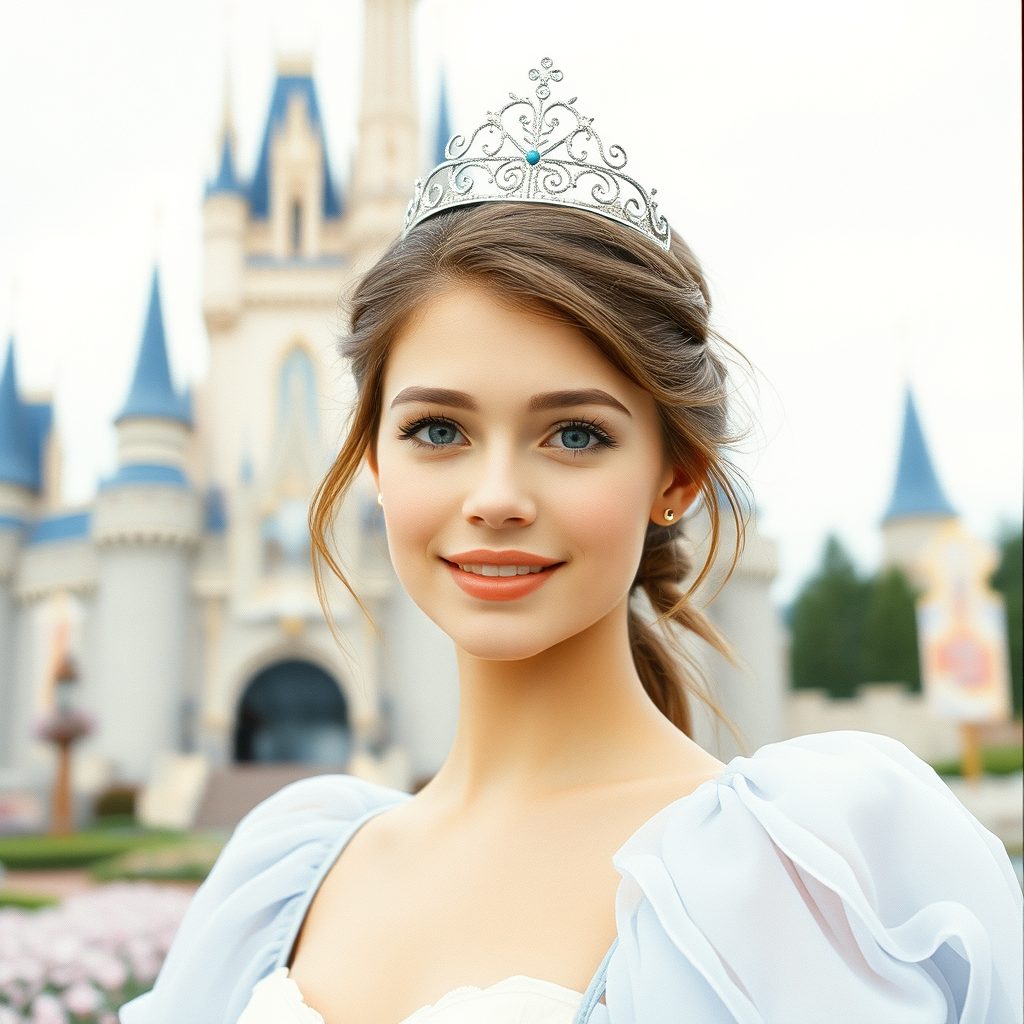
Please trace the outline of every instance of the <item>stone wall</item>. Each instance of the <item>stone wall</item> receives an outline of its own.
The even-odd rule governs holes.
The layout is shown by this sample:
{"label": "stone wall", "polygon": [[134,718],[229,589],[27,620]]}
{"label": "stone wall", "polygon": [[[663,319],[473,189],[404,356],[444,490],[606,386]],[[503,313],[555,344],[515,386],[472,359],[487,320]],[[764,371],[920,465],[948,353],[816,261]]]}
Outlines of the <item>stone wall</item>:
{"label": "stone wall", "polygon": [[901,683],[877,683],[862,686],[855,699],[831,699],[825,690],[798,690],[790,692],[786,703],[785,728],[787,737],[837,730],[857,730],[884,734],[899,740],[925,761],[934,762],[958,758],[960,753],[960,736],[957,724],[933,714],[922,694],[908,692]]}

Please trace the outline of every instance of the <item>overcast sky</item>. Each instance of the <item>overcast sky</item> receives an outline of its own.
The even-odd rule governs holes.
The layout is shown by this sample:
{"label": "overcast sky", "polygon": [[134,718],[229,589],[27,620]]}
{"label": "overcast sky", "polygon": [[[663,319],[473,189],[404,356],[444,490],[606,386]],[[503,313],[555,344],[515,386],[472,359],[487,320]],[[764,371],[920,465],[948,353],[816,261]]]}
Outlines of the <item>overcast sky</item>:
{"label": "overcast sky", "polygon": [[[1020,14],[1012,0],[634,0],[630,3],[549,1],[541,6],[479,0],[419,0],[415,44],[425,142],[432,135],[440,70],[447,70],[454,128],[472,129],[548,54],[565,73],[564,85],[607,142],[621,142],[641,183],[658,188],[663,210],[701,258],[710,278],[719,328],[757,367],[756,387],[746,389],[758,425],[742,458],[761,510],[762,529],[780,543],[782,566],[776,594],[785,601],[817,561],[825,534],[837,531],[866,570],[878,563],[880,519],[892,489],[905,385],[912,385],[941,482],[970,527],[989,537],[1022,514],[1022,387]],[[276,53],[312,51],[333,168],[343,182],[356,140],[362,9],[358,0],[0,0],[0,331],[15,333],[23,387],[54,391],[65,454],[65,498],[84,502],[114,465],[113,416],[124,399],[139,339],[151,265],[160,263],[173,372],[179,384],[203,380],[208,344],[199,308],[202,192],[213,166],[228,74],[243,173],[251,174],[272,88]]]}

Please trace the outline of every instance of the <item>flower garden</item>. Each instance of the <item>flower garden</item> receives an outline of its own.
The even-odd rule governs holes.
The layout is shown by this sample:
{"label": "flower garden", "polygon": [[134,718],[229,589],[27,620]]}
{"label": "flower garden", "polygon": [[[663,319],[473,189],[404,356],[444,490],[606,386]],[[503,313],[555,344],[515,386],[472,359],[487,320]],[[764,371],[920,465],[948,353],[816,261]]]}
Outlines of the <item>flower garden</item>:
{"label": "flower garden", "polygon": [[116,1024],[118,1007],[150,988],[193,894],[185,889],[144,882],[113,882],[69,898],[59,905],[36,910],[0,907],[0,1024]]}
{"label": "flower garden", "polygon": [[97,827],[65,836],[0,836],[0,864],[30,880],[30,889],[45,890],[45,871],[57,872],[57,877],[75,877],[80,891],[61,900],[50,894],[0,886],[0,1024],[116,1024],[118,1007],[151,987],[195,889],[209,871],[224,842],[224,835],[147,829],[133,825]]}

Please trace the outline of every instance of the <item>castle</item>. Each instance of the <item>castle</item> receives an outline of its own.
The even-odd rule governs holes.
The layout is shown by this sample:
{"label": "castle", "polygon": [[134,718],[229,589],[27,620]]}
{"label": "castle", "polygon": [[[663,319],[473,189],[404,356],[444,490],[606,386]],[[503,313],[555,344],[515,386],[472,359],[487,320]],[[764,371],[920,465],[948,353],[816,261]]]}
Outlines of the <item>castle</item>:
{"label": "castle", "polygon": [[[54,633],[61,624],[81,676],[76,701],[96,717],[97,731],[79,749],[80,775],[144,784],[164,751],[199,751],[214,767],[283,761],[346,767],[407,787],[437,770],[453,737],[457,708],[456,659],[449,640],[406,597],[390,566],[375,494],[364,481],[354,489],[337,520],[336,541],[358,595],[374,618],[379,634],[341,584],[327,586],[340,648],[322,614],[310,568],[308,502],[340,442],[353,385],[333,353],[341,295],[398,233],[414,179],[436,155],[421,159],[410,28],[413,0],[366,0],[364,65],[358,147],[344,196],[332,173],[311,65],[282,59],[253,173],[243,177],[229,116],[222,129],[219,165],[204,202],[204,281],[201,299],[210,345],[209,378],[190,393],[177,393],[170,377],[158,274],[154,272],[132,385],[117,419],[117,468],[86,509],[60,507],[59,453],[48,402],[27,400],[18,390],[13,344],[7,351],[0,386],[0,785],[42,786],[49,773],[48,753],[33,737],[33,723],[53,702]],[[711,606],[711,614],[738,647],[740,668],[713,662],[722,704],[754,746],[781,737],[786,682],[784,637],[767,591],[776,573],[776,549],[753,529],[735,575]],[[443,147],[451,132],[442,88],[436,142]]]}

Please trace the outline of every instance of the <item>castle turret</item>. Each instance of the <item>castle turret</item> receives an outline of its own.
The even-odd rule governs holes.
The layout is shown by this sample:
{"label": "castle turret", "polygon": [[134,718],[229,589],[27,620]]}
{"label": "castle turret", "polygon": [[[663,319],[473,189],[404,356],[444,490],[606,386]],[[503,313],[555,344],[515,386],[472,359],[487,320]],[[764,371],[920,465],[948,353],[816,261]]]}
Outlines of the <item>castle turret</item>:
{"label": "castle turret", "polygon": [[[702,662],[711,685],[711,695],[739,733],[740,742],[696,701],[691,701],[697,740],[726,760],[738,753],[748,753],[783,737],[787,680],[784,629],[769,590],[778,573],[778,544],[759,530],[757,509],[742,488],[736,495],[745,526],[740,558],[732,568],[737,537],[731,499],[720,489],[720,550],[709,577],[695,600],[699,607],[710,599],[705,611],[733,648],[734,662],[690,638],[695,654]],[[706,562],[710,537],[710,519],[705,508],[697,510],[686,525],[684,547],[690,549],[694,573]],[[727,581],[723,575],[732,566]]]}
{"label": "castle turret", "polygon": [[[13,339],[8,344],[0,384],[0,708],[15,709],[19,704],[15,690],[17,677],[15,658],[16,649],[17,609],[14,593],[15,576],[24,541],[37,512],[44,483],[46,445],[52,422],[52,406],[48,403],[25,402],[19,394]],[[16,714],[8,713],[0,718],[0,766],[6,766],[13,755],[15,737],[10,733],[15,727]]]}
{"label": "castle turret", "polygon": [[937,528],[956,516],[941,486],[931,460],[912,394],[908,388],[905,400],[903,432],[895,484],[891,500],[882,522],[883,546],[882,567],[899,566],[918,587],[924,585],[918,560]]}
{"label": "castle turret", "polygon": [[99,552],[96,711],[99,719],[96,745],[125,780],[140,782],[146,779],[157,753],[180,748],[186,683],[186,652],[190,613],[189,572],[202,527],[202,502],[184,475],[185,450],[191,427],[190,400],[175,391],[170,378],[158,277],[154,272],[141,346],[129,394],[116,423],[118,438],[118,469],[102,486],[95,505],[93,536]]}
{"label": "castle turret", "polygon": [[278,74],[255,174],[250,189],[251,210],[253,219],[268,221],[271,253],[277,259],[314,259],[322,254],[325,221],[337,220],[341,213],[341,204],[332,179],[323,131],[323,125],[313,78],[311,61],[304,58],[287,58],[278,61]]}
{"label": "castle turret", "polygon": [[203,310],[211,337],[235,324],[241,307],[244,260],[245,230],[248,206],[244,188],[236,172],[234,135],[227,105],[221,140],[220,162],[217,177],[208,185],[204,209],[204,261]]}
{"label": "castle turret", "polygon": [[356,260],[362,263],[370,261],[400,232],[419,166],[419,133],[412,58],[411,17],[415,0],[365,0],[362,96],[359,123],[359,145],[352,176],[350,242]]}

